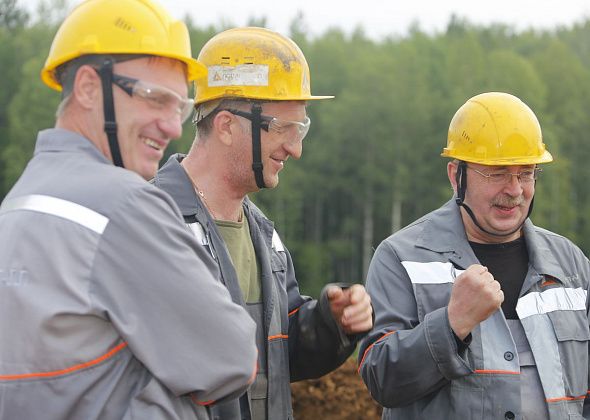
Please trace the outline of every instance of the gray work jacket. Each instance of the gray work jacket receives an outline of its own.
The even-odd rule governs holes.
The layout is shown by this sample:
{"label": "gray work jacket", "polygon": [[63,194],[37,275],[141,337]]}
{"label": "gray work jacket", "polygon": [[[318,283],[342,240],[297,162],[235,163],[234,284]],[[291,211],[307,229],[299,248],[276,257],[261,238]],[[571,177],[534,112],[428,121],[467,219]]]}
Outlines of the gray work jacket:
{"label": "gray work jacket", "polygon": [[[448,320],[447,307],[455,275],[478,261],[467,241],[458,206],[452,201],[384,240],[377,250],[371,263],[367,283],[376,314],[375,328],[360,344],[360,372],[372,396],[384,407],[383,419],[522,419],[520,369],[517,349],[502,311],[496,312],[472,331],[472,340],[466,350],[459,351]],[[551,420],[590,418],[590,407],[585,398],[588,391],[588,341],[590,337],[588,315],[589,261],[577,247],[564,237],[537,227],[528,219],[524,225],[524,236],[529,256],[529,268],[521,290],[517,306],[517,313],[533,353]]]}
{"label": "gray work jacket", "polygon": [[[251,237],[260,268],[264,311],[264,330],[268,385],[268,418],[274,420],[292,419],[290,382],[324,375],[342,364],[354,350],[358,337],[349,337],[342,332],[332,317],[325,291],[318,301],[300,295],[290,254],[281,242],[274,226],[252,202],[246,198],[243,205],[244,213],[248,219]],[[154,184],[169,193],[177,203],[185,219],[213,261],[219,266],[221,282],[227,287],[234,302],[245,305],[231,258],[213,219],[197,195],[189,178],[180,164],[183,155],[173,155],[160,170],[154,180]],[[242,399],[242,409],[237,399],[232,402],[211,407],[212,419],[250,419],[250,412]]]}
{"label": "gray work jacket", "polygon": [[74,419],[208,419],[204,403],[241,394],[252,377],[256,363],[255,326],[241,306],[232,303],[226,289],[219,285],[214,276],[216,269],[205,256],[205,252],[188,232],[172,199],[133,172],[112,166],[90,141],[75,133],[61,129],[40,131],[33,158],[0,207],[0,401],[0,419]]}

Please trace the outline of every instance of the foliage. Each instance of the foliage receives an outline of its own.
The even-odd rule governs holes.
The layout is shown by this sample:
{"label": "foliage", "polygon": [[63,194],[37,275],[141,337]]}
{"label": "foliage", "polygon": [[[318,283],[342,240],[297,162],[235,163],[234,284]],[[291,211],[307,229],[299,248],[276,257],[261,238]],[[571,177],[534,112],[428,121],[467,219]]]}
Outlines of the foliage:
{"label": "foliage", "polygon": [[[367,38],[360,27],[349,35],[338,29],[331,29],[316,38],[309,37],[304,15],[299,13],[291,24],[292,36],[305,53],[311,68],[313,92],[318,95],[336,95],[335,100],[313,101],[308,108],[312,123],[301,161],[288,160],[279,188],[254,194],[252,198],[267,212],[292,254],[304,292],[316,295],[324,283],[336,281],[362,282],[371,250],[391,233],[445,202],[451,195],[443,159],[439,155],[446,142],[447,126],[455,111],[468,98],[480,92],[495,90],[510,92],[522,98],[537,114],[543,128],[545,142],[557,161],[547,166],[538,182],[533,218],[537,224],[572,238],[586,252],[590,251],[590,191],[585,185],[590,176],[589,118],[585,115],[590,106],[590,21],[551,31],[529,31],[518,33],[506,25],[477,26],[453,16],[444,33],[426,34],[416,23],[406,36],[375,41]],[[13,185],[32,153],[37,130],[52,126],[59,95],[43,86],[38,76],[61,15],[66,8],[64,0],[42,3],[36,17],[28,16],[14,0],[0,0],[0,60],[3,76],[0,89],[0,199]],[[232,25],[222,22],[217,26],[202,27],[187,17],[194,56],[213,34]],[[195,130],[187,123],[182,138],[171,146],[169,152],[187,152]],[[265,25],[266,17],[255,17],[250,24]]]}

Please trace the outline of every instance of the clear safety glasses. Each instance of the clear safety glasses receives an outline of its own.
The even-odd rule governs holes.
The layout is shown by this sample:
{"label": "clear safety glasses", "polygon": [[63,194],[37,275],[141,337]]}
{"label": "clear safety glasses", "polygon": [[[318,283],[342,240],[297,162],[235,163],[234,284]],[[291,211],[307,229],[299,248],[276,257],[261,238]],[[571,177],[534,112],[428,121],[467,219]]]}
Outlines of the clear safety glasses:
{"label": "clear safety glasses", "polygon": [[472,170],[482,176],[485,177],[488,183],[497,184],[507,184],[512,181],[512,177],[516,177],[520,183],[531,183],[538,178],[538,174],[543,170],[540,168],[533,168],[529,169],[516,173],[512,173],[507,171],[503,171],[487,173],[482,172],[471,167],[467,165],[467,168]]}
{"label": "clear safety glasses", "polygon": [[183,98],[177,93],[165,87],[153,84],[139,80],[115,74],[113,74],[113,83],[118,86],[130,96],[141,100],[148,104],[151,108],[162,111],[167,113],[167,118],[171,119],[179,115],[183,124],[191,114],[194,108],[194,100],[190,98]]}
{"label": "clear safety glasses", "polygon": [[[268,132],[271,130],[281,135],[290,143],[298,143],[303,141],[309,130],[311,121],[309,117],[306,116],[303,122],[299,121],[294,121],[284,120],[269,116],[261,115],[261,128]],[[252,121],[254,116],[252,113],[235,109],[224,109],[233,114],[248,119]]]}

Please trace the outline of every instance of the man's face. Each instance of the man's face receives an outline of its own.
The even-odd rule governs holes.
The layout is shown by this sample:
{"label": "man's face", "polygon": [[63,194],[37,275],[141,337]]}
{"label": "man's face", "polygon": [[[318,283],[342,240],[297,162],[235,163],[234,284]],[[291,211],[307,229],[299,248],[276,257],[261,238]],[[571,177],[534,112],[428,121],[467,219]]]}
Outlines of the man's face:
{"label": "man's face", "polygon": [[[505,235],[515,230],[523,223],[527,216],[531,201],[534,195],[535,185],[534,181],[519,180],[517,176],[503,176],[499,175],[507,173],[516,174],[524,172],[529,174],[534,173],[535,165],[501,166],[485,166],[467,162],[467,187],[464,203],[470,207],[481,226],[488,231],[501,235]],[[470,240],[483,243],[496,243],[507,242],[517,239],[520,235],[520,230],[507,236],[496,236],[487,234],[478,228],[463,209],[462,214],[467,235]],[[490,178],[481,174],[489,175],[494,174]],[[456,163],[450,163],[456,168]]]}
{"label": "man's face", "polygon": [[[298,122],[303,123],[306,119],[305,101],[286,101],[282,102],[277,101],[262,104],[262,115],[278,119],[283,128],[279,132],[271,128],[267,131],[261,129],[261,158],[263,166],[264,181],[267,188],[275,188],[279,182],[279,174],[289,157],[300,159],[302,152],[302,140],[298,138],[297,132],[301,125],[286,123],[290,122]],[[242,183],[246,184],[249,192],[258,190],[254,178],[254,174],[252,170],[252,142],[250,121],[241,117],[236,116],[244,127],[243,134],[244,138],[234,152],[234,173]],[[243,108],[249,112],[250,108]]]}
{"label": "man's face", "polygon": [[[138,94],[129,95],[113,83],[113,93],[119,145],[125,167],[137,173],[145,179],[150,179],[155,175],[166,148],[171,140],[178,138],[182,132],[182,123],[180,115],[170,110],[171,106],[165,106],[153,100],[147,100]],[[146,57],[115,64],[113,74],[139,80],[148,86],[152,85],[164,88],[163,92],[175,94],[182,98],[187,98],[187,85],[185,72],[182,64],[175,60]]]}

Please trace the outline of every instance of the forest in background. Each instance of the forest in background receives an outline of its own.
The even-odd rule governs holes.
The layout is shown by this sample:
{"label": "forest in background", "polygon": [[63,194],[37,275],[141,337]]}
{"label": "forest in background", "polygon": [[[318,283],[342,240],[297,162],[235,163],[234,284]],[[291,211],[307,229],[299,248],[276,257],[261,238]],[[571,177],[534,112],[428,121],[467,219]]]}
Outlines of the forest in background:
{"label": "forest in background", "polygon": [[[485,91],[506,91],[519,97],[533,109],[541,123],[545,144],[556,160],[544,166],[536,188],[535,208],[531,218],[537,225],[571,238],[588,254],[590,247],[590,164],[590,117],[590,20],[551,30],[530,30],[518,32],[506,25],[479,26],[455,16],[450,19],[445,30],[431,35],[415,24],[405,36],[394,36],[377,41],[369,39],[360,27],[349,34],[340,29],[332,29],[312,38],[306,35],[305,15],[294,16],[288,35],[296,41],[306,55],[311,71],[312,94],[337,96],[332,100],[316,101],[307,108],[312,122],[301,161],[289,160],[281,174],[279,188],[253,194],[251,198],[267,213],[293,257],[302,291],[316,296],[326,282],[362,282],[374,248],[387,236],[450,199],[452,192],[446,176],[446,159],[440,157],[452,115],[468,98]],[[69,7],[66,0],[43,1],[34,15],[30,15],[14,0],[0,0],[0,187],[0,201],[16,181],[33,152],[37,130],[54,126],[54,114],[61,95],[42,84],[39,75],[55,32]],[[206,41],[228,25],[202,27],[186,16],[195,58]],[[187,122],[181,139],[172,143],[166,154],[188,151],[195,131]],[[265,26],[266,18],[251,19],[250,25]]]}

